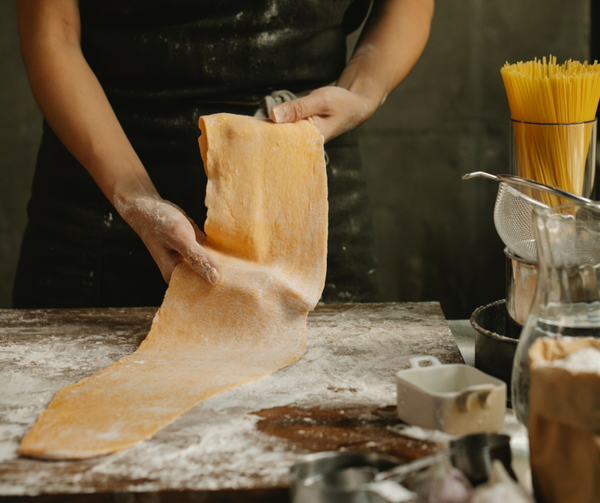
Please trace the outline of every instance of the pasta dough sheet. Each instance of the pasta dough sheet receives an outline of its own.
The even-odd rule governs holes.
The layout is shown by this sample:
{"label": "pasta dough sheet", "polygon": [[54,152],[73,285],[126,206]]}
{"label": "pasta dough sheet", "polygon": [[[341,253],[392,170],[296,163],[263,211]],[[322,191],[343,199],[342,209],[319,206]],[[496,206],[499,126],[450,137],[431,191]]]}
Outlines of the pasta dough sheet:
{"label": "pasta dough sheet", "polygon": [[150,332],[137,351],[94,375],[59,391],[21,442],[18,451],[22,455],[47,459],[80,459],[113,453],[147,438],[204,399],[235,386],[264,377],[300,358],[306,347],[306,316],[318,301],[324,285],[326,265],[327,219],[327,188],[322,136],[310,121],[276,126],[268,120],[225,114],[200,118],[201,135],[199,142],[208,177],[206,202],[208,209],[205,245],[222,266],[222,278],[218,286],[210,286],[183,261],[175,270],[162,305],[155,317]]}

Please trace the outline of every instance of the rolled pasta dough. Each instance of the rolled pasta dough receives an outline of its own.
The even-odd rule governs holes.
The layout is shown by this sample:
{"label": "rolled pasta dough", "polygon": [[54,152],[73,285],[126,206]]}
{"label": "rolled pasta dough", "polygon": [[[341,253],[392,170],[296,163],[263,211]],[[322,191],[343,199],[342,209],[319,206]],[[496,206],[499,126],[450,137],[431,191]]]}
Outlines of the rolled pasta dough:
{"label": "rolled pasta dough", "polygon": [[149,333],[137,351],[94,375],[59,391],[23,439],[17,451],[22,455],[47,459],[80,459],[113,453],[147,438],[201,401],[229,388],[264,377],[300,358],[306,347],[306,314],[315,307],[323,288],[326,268],[327,219],[327,189],[322,136],[311,122],[305,120],[294,124],[276,125],[268,120],[225,114],[200,118],[200,148],[208,178],[206,201],[208,209],[205,246],[221,265],[223,277],[217,286],[210,286],[184,262],[175,269],[162,305],[156,315]]}

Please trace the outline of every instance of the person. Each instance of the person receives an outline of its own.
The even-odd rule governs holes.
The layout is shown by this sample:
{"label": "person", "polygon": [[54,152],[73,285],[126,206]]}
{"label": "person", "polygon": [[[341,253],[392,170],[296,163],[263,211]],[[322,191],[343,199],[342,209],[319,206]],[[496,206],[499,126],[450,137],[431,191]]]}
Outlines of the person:
{"label": "person", "polygon": [[[76,0],[17,0],[17,17],[22,56],[33,93],[44,117],[43,133],[36,164],[24,235],[13,294],[15,308],[159,306],[174,267],[184,259],[209,283],[218,284],[222,270],[202,245],[205,236],[196,224],[205,221],[204,195],[206,180],[197,142],[199,116],[220,112],[254,115],[260,99],[281,88],[303,96],[277,105],[268,113],[275,123],[288,123],[311,117],[327,143],[330,210],[328,272],[323,301],[375,301],[377,293],[368,204],[354,128],[366,121],[410,71],[426,46],[433,12],[433,0],[362,0],[263,0],[259,1],[113,0],[80,3]],[[346,63],[346,35],[360,26],[370,7],[367,22],[351,59]]]}

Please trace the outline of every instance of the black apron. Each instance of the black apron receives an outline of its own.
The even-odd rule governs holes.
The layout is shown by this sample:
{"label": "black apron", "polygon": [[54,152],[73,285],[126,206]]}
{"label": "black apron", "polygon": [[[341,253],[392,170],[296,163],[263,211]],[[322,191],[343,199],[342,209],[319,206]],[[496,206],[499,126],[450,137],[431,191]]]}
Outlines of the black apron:
{"label": "black apron", "polygon": [[[201,227],[206,218],[205,197],[206,178],[197,142],[199,116],[223,112],[253,115],[257,107],[247,105],[276,89],[287,89],[294,92],[319,87],[336,80],[345,64],[345,35],[359,26],[369,5],[360,0],[318,2],[278,0],[251,3],[246,0],[220,1],[123,1],[81,2],[82,51],[99,80],[118,118],[160,195],[178,205]],[[140,238],[113,208],[85,169],[77,162],[45,122],[37,160],[28,212],[28,223],[23,240],[13,295],[15,308],[160,306],[167,287],[159,270]],[[327,143],[330,216],[327,280],[322,300],[326,302],[361,302],[378,300],[371,222],[356,133],[352,131]]]}

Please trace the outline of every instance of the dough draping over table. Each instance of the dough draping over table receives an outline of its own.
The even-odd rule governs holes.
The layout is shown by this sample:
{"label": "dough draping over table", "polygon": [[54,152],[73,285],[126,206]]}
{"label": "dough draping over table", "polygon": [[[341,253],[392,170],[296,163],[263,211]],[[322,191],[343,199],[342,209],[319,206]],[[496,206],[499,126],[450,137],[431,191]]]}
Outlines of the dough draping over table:
{"label": "dough draping over table", "polygon": [[175,269],[162,305],[155,317],[150,332],[137,351],[94,375],[59,391],[23,439],[18,450],[21,455],[49,459],[78,459],[110,454],[147,438],[204,399],[237,385],[262,378],[298,359],[306,348],[306,314],[315,307],[323,288],[326,268],[327,218],[327,188],[322,136],[313,124],[305,120],[292,124],[276,125],[267,120],[224,114],[200,118],[200,147],[208,179],[206,202],[208,209],[205,246],[222,267],[222,278],[218,286],[210,286],[184,262]]}

